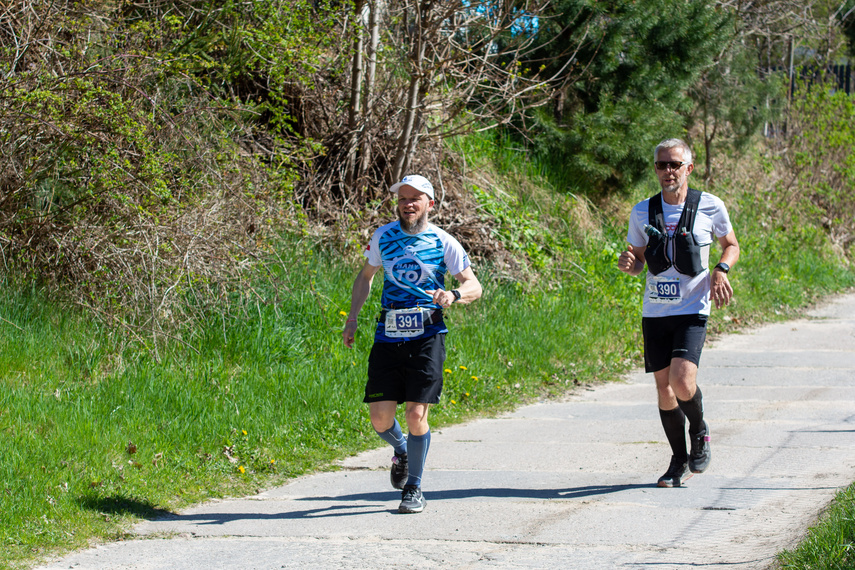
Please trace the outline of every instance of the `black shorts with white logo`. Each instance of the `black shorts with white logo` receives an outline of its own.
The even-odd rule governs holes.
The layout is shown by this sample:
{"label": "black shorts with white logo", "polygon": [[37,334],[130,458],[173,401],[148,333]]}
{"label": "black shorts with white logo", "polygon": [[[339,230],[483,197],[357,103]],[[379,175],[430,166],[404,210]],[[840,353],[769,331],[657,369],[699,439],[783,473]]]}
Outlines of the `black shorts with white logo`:
{"label": "black shorts with white logo", "polygon": [[390,401],[435,404],[439,402],[443,385],[443,366],[446,358],[445,341],[445,332],[425,338],[408,341],[389,343],[374,342],[368,361],[368,379],[365,390],[364,402]]}
{"label": "black shorts with white logo", "polygon": [[692,314],[661,317],[648,317],[642,318],[642,326],[644,346],[645,371],[649,373],[658,371],[669,367],[673,358],[682,358],[698,365],[705,340],[707,321],[707,315]]}

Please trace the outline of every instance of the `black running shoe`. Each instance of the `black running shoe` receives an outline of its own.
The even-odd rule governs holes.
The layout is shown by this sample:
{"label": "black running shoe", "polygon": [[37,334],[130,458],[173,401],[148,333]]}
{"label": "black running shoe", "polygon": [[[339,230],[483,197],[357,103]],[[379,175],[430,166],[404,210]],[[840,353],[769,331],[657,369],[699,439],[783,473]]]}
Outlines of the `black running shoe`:
{"label": "black running shoe", "polygon": [[408,478],[408,458],[407,453],[399,454],[396,452],[392,459],[392,465],[390,474],[390,478],[392,486],[397,489],[403,489],[406,481]]}
{"label": "black running shoe", "polygon": [[710,439],[709,428],[704,420],[702,430],[696,434],[689,434],[691,442],[691,450],[689,458],[689,468],[692,473],[702,473],[708,468],[711,458]]}
{"label": "black running shoe", "polygon": [[658,479],[657,486],[663,488],[680,487],[682,483],[688,477],[685,477],[688,472],[687,460],[678,458],[672,455],[670,465],[665,474]]}
{"label": "black running shoe", "polygon": [[398,508],[398,513],[420,513],[425,508],[426,502],[419,487],[412,485],[406,485],[402,492],[402,500]]}

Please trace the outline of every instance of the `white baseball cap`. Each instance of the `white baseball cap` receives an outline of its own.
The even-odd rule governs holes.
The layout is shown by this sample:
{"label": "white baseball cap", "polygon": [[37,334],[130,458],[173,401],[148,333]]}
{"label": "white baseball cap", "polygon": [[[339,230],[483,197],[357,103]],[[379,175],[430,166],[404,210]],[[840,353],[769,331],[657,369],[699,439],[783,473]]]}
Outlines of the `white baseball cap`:
{"label": "white baseball cap", "polygon": [[401,181],[391,186],[390,191],[397,194],[399,189],[403,186],[410,186],[427,195],[432,201],[434,198],[434,189],[430,182],[423,176],[413,174],[405,176]]}

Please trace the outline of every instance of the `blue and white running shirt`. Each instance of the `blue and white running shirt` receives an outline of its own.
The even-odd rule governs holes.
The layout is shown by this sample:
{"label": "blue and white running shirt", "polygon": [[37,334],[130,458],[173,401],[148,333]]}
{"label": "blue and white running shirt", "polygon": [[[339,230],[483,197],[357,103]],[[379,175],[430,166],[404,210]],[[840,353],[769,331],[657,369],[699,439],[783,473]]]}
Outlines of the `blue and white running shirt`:
{"label": "blue and white running shirt", "polygon": [[[375,231],[365,252],[368,263],[376,267],[383,266],[384,280],[381,302],[383,309],[398,309],[418,307],[433,309],[439,308],[425,290],[445,289],[445,273],[457,275],[471,265],[468,255],[458,241],[442,229],[430,223],[424,231],[416,235],[406,234],[397,220],[379,228]],[[447,332],[443,322],[425,325],[425,334],[407,340],[413,340]],[[385,335],[385,325],[382,321],[378,323],[374,342],[401,342],[401,338],[390,338]]]}

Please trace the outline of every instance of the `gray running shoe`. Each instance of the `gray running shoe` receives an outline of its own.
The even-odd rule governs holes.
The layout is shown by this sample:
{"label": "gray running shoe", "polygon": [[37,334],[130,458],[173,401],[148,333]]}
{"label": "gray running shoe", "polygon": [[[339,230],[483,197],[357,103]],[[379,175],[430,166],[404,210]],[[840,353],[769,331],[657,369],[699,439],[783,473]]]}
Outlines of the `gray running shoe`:
{"label": "gray running shoe", "polygon": [[708,426],[704,420],[702,430],[696,434],[689,434],[691,442],[691,450],[689,458],[689,468],[692,473],[703,473],[708,467],[711,459],[710,436]]}
{"label": "gray running shoe", "polygon": [[408,458],[407,453],[399,454],[396,452],[392,459],[392,465],[390,474],[390,478],[392,486],[397,489],[403,489],[406,481],[408,478]]}
{"label": "gray running shoe", "polygon": [[398,508],[398,513],[418,513],[422,512],[426,504],[426,502],[419,487],[412,485],[406,485],[402,492],[402,500]]}
{"label": "gray running shoe", "polygon": [[658,479],[657,486],[663,488],[680,487],[683,481],[689,477],[685,477],[688,472],[688,467],[686,459],[681,459],[672,455],[670,465],[665,474]]}

